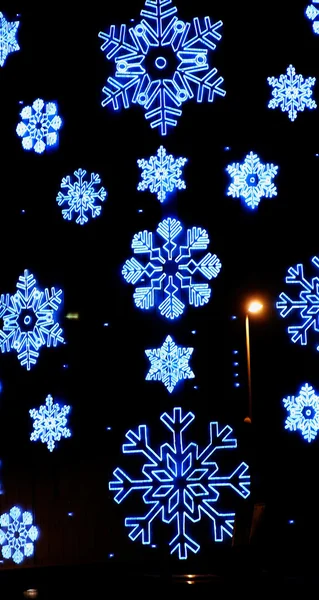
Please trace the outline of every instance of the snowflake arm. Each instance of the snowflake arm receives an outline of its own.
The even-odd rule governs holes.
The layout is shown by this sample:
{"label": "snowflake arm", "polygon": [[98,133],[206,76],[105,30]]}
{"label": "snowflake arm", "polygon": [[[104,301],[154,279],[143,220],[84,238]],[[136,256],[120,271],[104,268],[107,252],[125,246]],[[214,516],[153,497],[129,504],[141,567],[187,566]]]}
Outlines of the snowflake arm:
{"label": "snowflake arm", "polygon": [[185,348],[176,345],[171,336],[167,336],[161,348],[145,350],[145,354],[149,358],[151,365],[148,373],[146,377],[147,381],[153,380],[158,381],[162,381],[165,386],[170,393],[174,392],[175,386],[182,380],[195,378],[193,371],[189,368],[189,361],[193,352],[194,348]]}
{"label": "snowflake arm", "polygon": [[307,18],[312,21],[312,27],[315,34],[319,34],[319,10],[315,5],[319,6],[319,1],[317,0],[313,0],[312,4],[308,5],[305,12]]}
{"label": "snowflake arm", "polygon": [[285,75],[281,74],[279,78],[273,77],[268,77],[268,83],[273,88],[272,93],[273,98],[269,102],[268,107],[272,109],[279,107],[284,112],[288,112],[289,120],[294,121],[297,117],[299,111],[303,112],[305,108],[314,109],[318,106],[312,98],[313,91],[312,88],[316,81],[316,77],[310,77],[305,80],[301,74],[297,75],[294,67],[291,64],[287,69],[287,74]]}
{"label": "snowflake arm", "polygon": [[9,54],[20,50],[20,48],[16,37],[18,28],[20,24],[20,21],[9,22],[6,20],[2,12],[0,12],[0,67],[3,67],[7,58]]}
{"label": "snowflake arm", "polygon": [[67,438],[71,437],[71,432],[66,426],[68,421],[68,417],[71,407],[67,405],[60,406],[58,403],[53,404],[53,399],[51,395],[48,395],[45,402],[39,409],[31,409],[29,413],[34,422],[33,425],[33,430],[30,437],[31,442],[40,440],[42,443],[46,444],[51,453],[55,447],[55,442],[60,441],[62,437]]}
{"label": "snowflake arm", "polygon": [[95,218],[101,214],[102,208],[97,202],[103,202],[108,195],[104,187],[96,188],[101,182],[101,178],[98,174],[92,173],[89,181],[85,181],[86,171],[82,169],[78,169],[74,174],[75,182],[68,176],[62,179],[61,186],[61,190],[66,190],[66,194],[62,191],[59,192],[56,199],[59,206],[68,206],[62,210],[63,219],[70,221],[76,216],[76,223],[82,225],[88,222],[89,218]]}
{"label": "snowflake arm", "polygon": [[300,389],[298,397],[290,396],[283,399],[283,406],[287,409],[288,415],[285,422],[285,429],[291,431],[295,431],[299,430],[305,440],[310,443],[317,437],[319,426],[319,398],[310,384],[304,384]]}
{"label": "snowflake arm", "polygon": [[2,548],[2,555],[4,559],[11,559],[17,564],[21,564],[25,557],[31,557],[34,553],[34,543],[37,539],[39,534],[38,528],[33,525],[33,517],[31,513],[26,511],[24,512],[19,508],[15,506],[8,512],[0,516],[0,545]]}

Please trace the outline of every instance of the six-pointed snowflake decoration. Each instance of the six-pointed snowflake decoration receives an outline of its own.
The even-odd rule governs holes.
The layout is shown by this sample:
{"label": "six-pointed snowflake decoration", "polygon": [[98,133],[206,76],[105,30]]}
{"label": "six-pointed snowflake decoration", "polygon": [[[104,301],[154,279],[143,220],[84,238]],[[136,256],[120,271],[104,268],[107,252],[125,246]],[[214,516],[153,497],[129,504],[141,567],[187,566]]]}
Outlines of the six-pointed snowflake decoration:
{"label": "six-pointed snowflake decoration", "polygon": [[284,112],[288,112],[288,116],[292,122],[297,118],[299,111],[303,112],[305,108],[314,109],[318,106],[312,98],[313,91],[312,88],[316,81],[316,77],[310,77],[306,79],[301,75],[297,75],[294,67],[291,64],[287,69],[287,74],[283,75],[283,74],[278,78],[272,77],[268,77],[268,82],[271,87],[273,87],[272,93],[273,97],[270,101],[268,105],[269,108],[274,109],[278,107]]}
{"label": "six-pointed snowflake decoration", "polygon": [[315,5],[319,6],[319,0],[313,0],[312,4],[308,5],[305,12],[306,12],[306,16],[313,22],[312,24],[313,30],[315,34],[319,34],[319,10]]}
{"label": "six-pointed snowflake decoration", "polygon": [[75,180],[72,181],[70,176],[63,178],[61,184],[61,189],[67,192],[59,192],[56,199],[59,206],[68,205],[62,211],[63,218],[70,221],[76,216],[76,223],[83,225],[88,222],[89,217],[95,218],[101,214],[102,207],[96,203],[105,201],[107,193],[104,187],[96,188],[101,182],[101,178],[98,174],[92,173],[89,181],[85,181],[86,171],[81,169],[74,172]]}
{"label": "six-pointed snowflake decoration", "polygon": [[6,20],[2,12],[0,12],[0,67],[4,66],[7,56],[11,53],[20,50],[16,37],[18,28],[20,23],[19,21],[9,22]]}
{"label": "six-pointed snowflake decoration", "polygon": [[17,291],[14,295],[2,294],[0,298],[0,318],[3,324],[0,330],[0,348],[3,353],[13,350],[17,351],[19,362],[29,370],[36,363],[39,356],[39,351],[42,346],[52,347],[64,342],[62,330],[57,320],[58,310],[63,298],[62,290],[56,290],[53,286],[50,291],[47,287],[42,291],[37,289],[35,277],[25,269],[24,275],[20,276],[17,285]]}
{"label": "six-pointed snowflake decoration", "polygon": [[157,194],[157,198],[161,203],[165,201],[167,194],[172,192],[177,189],[180,190],[186,189],[185,181],[181,179],[182,173],[182,168],[188,159],[180,157],[176,159],[171,154],[167,156],[166,149],[161,145],[157,152],[157,156],[151,156],[149,160],[141,159],[138,160],[138,165],[142,170],[142,180],[138,185],[138,190],[143,191],[147,189],[152,193]]}
{"label": "six-pointed snowflake decoration", "polygon": [[58,403],[53,403],[53,399],[51,395],[48,395],[45,402],[45,405],[41,405],[38,410],[32,408],[29,412],[31,417],[34,421],[33,426],[33,430],[30,437],[31,442],[40,440],[42,443],[46,444],[51,453],[55,447],[55,442],[60,441],[62,437],[67,438],[71,437],[71,432],[66,425],[68,424],[68,418],[71,408],[69,405],[61,405]]}
{"label": "six-pointed snowflake decoration", "polygon": [[143,107],[152,128],[159,127],[161,135],[166,135],[169,127],[176,126],[178,117],[182,114],[181,105],[194,97],[200,104],[204,99],[213,102],[215,95],[225,96],[226,92],[222,88],[223,78],[217,74],[217,69],[209,66],[209,56],[221,39],[220,29],[223,25],[221,21],[214,23],[207,16],[201,21],[195,17],[192,23],[185,22],[177,17],[177,8],[172,5],[172,0],[146,0],[145,7],[140,13],[142,18],[138,24],[127,29],[126,25],[116,28],[113,24],[106,33],[100,31],[99,36],[104,42],[101,48],[107,59],[115,62],[115,76],[109,77],[103,91],[105,96],[101,106],[112,105],[116,111],[122,106],[128,109],[132,103]]}
{"label": "six-pointed snowflake decoration", "polygon": [[190,368],[189,361],[193,352],[194,348],[177,346],[171,336],[167,336],[163,344],[160,348],[145,350],[145,354],[149,359],[151,364],[150,369],[146,377],[147,381],[153,380],[162,382],[171,394],[179,381],[187,379],[191,379],[195,377],[193,372]]}
{"label": "six-pointed snowflake decoration", "polygon": [[214,541],[222,542],[225,535],[232,536],[235,513],[231,512],[221,513],[219,503],[220,495],[227,487],[244,498],[248,498],[250,481],[247,464],[243,462],[227,475],[221,475],[214,454],[221,450],[237,448],[237,440],[232,437],[232,429],[227,425],[221,428],[217,422],[210,422],[210,441],[204,449],[200,450],[197,444],[193,442],[187,444],[185,440],[185,432],[195,418],[193,412],[183,413],[182,408],[174,408],[172,414],[164,413],[160,419],[171,433],[171,444],[165,442],[157,452],[150,447],[147,425],[140,425],[135,431],[131,430],[126,433],[127,443],[123,444],[123,453],[140,455],[144,462],[141,478],[133,479],[119,467],[113,473],[114,480],[109,483],[109,489],[115,493],[115,502],[120,503],[134,491],[140,494],[146,507],[144,516],[132,516],[125,518],[125,526],[130,529],[129,538],[134,541],[138,539],[144,544],[152,544],[152,525],[156,519],[173,526],[174,535],[170,542],[170,552],[178,554],[180,559],[187,559],[188,552],[197,553],[201,546],[192,538],[193,524],[199,522],[203,516],[212,521]]}
{"label": "six-pointed snowflake decoration", "polygon": [[259,205],[260,199],[264,197],[269,198],[277,195],[277,189],[272,180],[277,174],[279,167],[272,164],[262,164],[257,154],[251,152],[246,157],[243,163],[234,163],[228,166],[226,170],[233,179],[233,181],[228,188],[227,195],[236,198],[242,197],[249,208],[254,209]]}
{"label": "six-pointed snowflake decoration", "polygon": [[38,99],[33,102],[32,106],[27,106],[23,108],[20,114],[22,120],[17,126],[16,131],[18,136],[22,138],[22,145],[25,150],[29,150],[33,149],[36,153],[42,154],[46,148],[56,146],[59,140],[57,131],[62,127],[62,120],[58,114],[58,110],[57,103],[53,102],[45,103],[42,99]]}
{"label": "six-pointed snowflake decoration", "polygon": [[0,546],[2,546],[2,556],[6,559],[11,559],[17,564],[22,563],[25,557],[31,557],[34,553],[34,543],[37,539],[39,534],[38,528],[33,525],[33,515],[29,512],[24,512],[19,508],[14,506],[9,512],[1,515],[0,520]]}
{"label": "six-pointed snowflake decoration", "polygon": [[292,431],[299,430],[306,441],[310,442],[316,438],[319,428],[319,399],[312,386],[306,384],[301,387],[298,396],[289,396],[282,401],[289,414],[285,422],[285,429]]}
{"label": "six-pointed snowflake decoration", "polygon": [[[288,332],[293,343],[299,342],[302,345],[306,345],[308,341],[308,334],[311,329],[318,334],[319,330],[319,277],[317,276],[307,280],[304,276],[304,269],[302,263],[288,269],[288,274],[285,280],[287,284],[292,284],[295,290],[297,285],[299,289],[299,294],[297,298],[292,298],[285,293],[281,293],[275,307],[280,311],[280,316],[284,318],[293,314],[299,316],[299,324],[293,325],[288,327]],[[313,257],[312,262],[318,270],[319,268],[319,257]],[[316,349],[319,350],[319,345]]]}
{"label": "six-pointed snowflake decoration", "polygon": [[[134,235],[132,245],[135,254],[145,256],[144,265],[134,257],[126,261],[122,270],[122,274],[125,280],[133,285],[146,281],[150,284],[136,287],[134,295],[134,302],[138,308],[145,310],[157,307],[161,315],[172,320],[183,314],[185,306],[181,299],[182,294],[188,293],[188,303],[196,307],[202,306],[208,303],[211,296],[211,290],[208,283],[194,283],[193,278],[195,274],[210,280],[219,274],[221,267],[221,263],[215,254],[207,253],[204,257],[197,261],[192,258],[194,252],[208,249],[209,238],[206,230],[199,227],[193,227],[186,231],[180,222],[173,218],[168,218],[159,223],[156,232],[159,238],[162,238],[161,246],[157,246],[157,235],[145,230]],[[180,245],[175,242],[182,232],[184,233]]]}

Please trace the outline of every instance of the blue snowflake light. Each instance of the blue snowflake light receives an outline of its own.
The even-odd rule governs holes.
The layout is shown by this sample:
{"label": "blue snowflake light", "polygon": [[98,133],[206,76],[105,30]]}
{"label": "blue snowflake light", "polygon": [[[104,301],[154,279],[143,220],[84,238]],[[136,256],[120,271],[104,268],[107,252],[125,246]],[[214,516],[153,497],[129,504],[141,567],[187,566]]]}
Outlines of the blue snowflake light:
{"label": "blue snowflake light", "polygon": [[194,378],[194,374],[189,365],[189,361],[193,352],[194,348],[177,346],[171,336],[167,336],[163,344],[160,348],[145,350],[145,354],[149,359],[151,364],[150,369],[146,377],[147,382],[151,380],[160,381],[164,384],[170,393],[174,390],[175,386],[182,380]]}
{"label": "blue snowflake light", "polygon": [[31,557],[34,553],[34,543],[37,539],[39,534],[38,528],[33,525],[33,515],[29,512],[23,512],[19,507],[15,506],[8,512],[0,516],[0,545],[2,548],[2,555],[4,559],[11,559],[17,564],[22,563],[25,557]]}
{"label": "blue snowflake light", "polygon": [[[211,296],[211,289],[207,283],[193,283],[193,276],[197,274],[209,280],[217,277],[221,269],[221,263],[215,254],[207,253],[204,257],[197,261],[192,258],[194,252],[207,249],[210,241],[206,230],[199,227],[193,227],[185,232],[181,222],[173,218],[168,218],[159,223],[155,234],[146,230],[133,235],[132,248],[135,254],[145,255],[144,265],[133,257],[125,262],[122,270],[122,274],[125,280],[133,285],[148,280],[149,286],[135,287],[134,300],[135,304],[139,309],[148,310],[156,306],[161,315],[172,320],[183,314],[185,305],[180,298],[187,291],[189,304],[198,307],[207,304]],[[182,240],[185,243],[180,245],[175,242],[182,232],[184,232]],[[162,246],[157,246],[157,236],[162,239]]]}
{"label": "blue snowflake light", "polygon": [[316,438],[319,428],[319,398],[312,387],[306,383],[300,388],[298,397],[289,396],[282,401],[289,414],[285,422],[285,429],[292,431],[299,430],[304,438],[306,440],[310,443]]}
{"label": "blue snowflake light", "polygon": [[315,34],[319,34],[319,10],[315,5],[319,6],[319,0],[313,0],[312,4],[308,5],[305,12],[308,19],[312,20],[312,24],[313,30]]}
{"label": "blue snowflake light", "polygon": [[0,66],[3,67],[8,55],[13,52],[20,50],[16,37],[18,28],[20,23],[19,21],[9,22],[6,20],[2,12],[0,12]]}
{"label": "blue snowflake light", "polygon": [[167,194],[172,192],[177,189],[180,190],[186,189],[185,181],[181,179],[182,171],[181,167],[186,164],[187,159],[182,157],[175,159],[171,154],[167,156],[166,149],[161,145],[157,152],[157,156],[151,156],[149,160],[141,159],[138,160],[138,165],[142,170],[142,180],[138,185],[138,190],[143,191],[147,189],[152,193],[157,194],[157,198],[161,203],[165,201]]}
{"label": "blue snowflake light", "polygon": [[212,103],[216,95],[224,97],[226,93],[222,88],[223,78],[217,74],[217,68],[210,68],[208,60],[210,53],[216,49],[217,44],[221,39],[222,21],[212,23],[209,16],[201,20],[195,17],[191,23],[185,22],[177,17],[177,8],[172,5],[172,0],[146,0],[145,7],[141,12],[142,21],[127,30],[126,24],[119,27],[111,26],[107,32],[100,32],[99,36],[104,42],[101,48],[107,59],[115,62],[115,75],[109,77],[103,90],[105,97],[101,106],[112,105],[115,111],[122,107],[129,108],[131,104],[140,105],[144,110],[152,128],[159,128],[161,135],[166,135],[169,128],[177,125],[177,118],[182,115],[181,105],[194,97],[199,104],[204,100]]}
{"label": "blue snowflake light", "polygon": [[[318,334],[319,330],[319,277],[317,276],[307,280],[304,276],[304,268],[302,264],[298,264],[288,269],[288,274],[285,279],[287,284],[293,284],[294,288],[299,290],[299,296],[292,298],[285,293],[281,293],[276,305],[281,317],[285,318],[292,315],[299,317],[299,321],[296,325],[288,326],[288,332],[292,342],[304,345],[308,344],[308,334],[311,329]],[[319,270],[319,258],[315,256],[311,259],[313,264]],[[319,345],[316,349],[319,350]]]}
{"label": "blue snowflake light", "polygon": [[221,492],[227,487],[245,499],[249,496],[250,477],[248,473],[248,465],[243,462],[229,475],[221,475],[214,454],[220,450],[233,449],[237,447],[237,440],[231,436],[234,431],[227,425],[221,428],[217,422],[210,422],[210,443],[201,451],[195,442],[185,443],[185,432],[195,418],[193,412],[183,413],[182,408],[174,408],[172,414],[165,413],[159,418],[171,433],[171,444],[165,442],[156,453],[149,444],[149,433],[146,425],[140,425],[135,431],[129,430],[126,434],[127,443],[122,446],[123,453],[140,455],[145,462],[141,470],[142,476],[135,480],[118,467],[113,474],[114,479],[109,484],[109,489],[115,493],[115,502],[120,503],[133,492],[140,494],[146,507],[145,515],[125,518],[125,526],[130,529],[129,537],[133,541],[138,539],[144,544],[152,544],[152,524],[157,519],[166,524],[172,524],[174,535],[169,544],[171,553],[176,553],[180,559],[187,559],[188,552],[197,553],[201,545],[192,537],[193,523],[197,523],[205,516],[212,521],[214,541],[220,542],[224,540],[224,536],[232,536],[235,513],[231,512],[220,512],[219,501]]}
{"label": "blue snowflake light", "polygon": [[71,437],[71,432],[66,426],[68,422],[68,417],[71,407],[67,405],[62,406],[58,403],[53,403],[53,399],[51,395],[48,395],[46,399],[45,404],[40,406],[39,409],[32,409],[28,412],[34,421],[33,426],[33,430],[30,437],[31,442],[40,440],[42,443],[46,444],[50,452],[54,450],[56,442],[60,441],[62,437],[67,438]]}
{"label": "blue snowflake light", "polygon": [[24,275],[20,276],[17,285],[17,291],[14,295],[2,294],[0,298],[0,318],[2,322],[2,329],[0,329],[0,348],[3,353],[13,350],[17,352],[20,363],[29,370],[35,365],[39,356],[39,351],[42,346],[52,347],[64,342],[62,330],[57,320],[58,310],[63,298],[63,292],[52,287],[50,291],[47,287],[42,291],[37,288],[34,276],[25,270]]}
{"label": "blue snowflake light", "polygon": [[269,102],[268,107],[272,109],[278,108],[279,106],[282,112],[288,112],[288,116],[291,121],[294,121],[297,117],[299,112],[303,112],[305,108],[314,109],[318,106],[312,98],[313,90],[311,89],[314,85],[316,81],[316,77],[310,77],[306,79],[300,74],[297,75],[294,67],[291,64],[287,69],[287,74],[283,75],[283,74],[278,78],[272,77],[268,77],[268,82],[271,87],[273,87],[272,94],[273,98]]}
{"label": "blue snowflake light", "polygon": [[59,206],[68,206],[62,210],[63,218],[70,221],[77,216],[76,223],[82,225],[88,222],[89,217],[95,218],[101,214],[102,208],[97,202],[104,202],[107,195],[105,188],[96,189],[101,182],[101,178],[98,174],[92,173],[89,181],[85,180],[86,170],[78,169],[74,174],[75,181],[69,176],[62,179],[61,188],[65,193],[61,191],[58,194],[56,199]]}
{"label": "blue snowflake light", "polygon": [[242,198],[250,209],[255,209],[260,204],[260,199],[264,197],[269,198],[277,195],[277,189],[272,180],[277,175],[278,167],[272,164],[263,164],[257,154],[251,152],[246,157],[243,163],[234,163],[228,166],[226,170],[233,179],[233,181],[228,188],[227,195],[236,198]]}
{"label": "blue snowflake light", "polygon": [[43,153],[46,148],[57,146],[59,141],[58,132],[62,125],[62,120],[58,114],[57,102],[51,102],[45,103],[42,99],[38,99],[33,102],[32,106],[27,106],[23,108],[20,114],[22,120],[17,126],[16,131],[18,136],[22,138],[22,145],[25,150],[33,150],[39,154]]}

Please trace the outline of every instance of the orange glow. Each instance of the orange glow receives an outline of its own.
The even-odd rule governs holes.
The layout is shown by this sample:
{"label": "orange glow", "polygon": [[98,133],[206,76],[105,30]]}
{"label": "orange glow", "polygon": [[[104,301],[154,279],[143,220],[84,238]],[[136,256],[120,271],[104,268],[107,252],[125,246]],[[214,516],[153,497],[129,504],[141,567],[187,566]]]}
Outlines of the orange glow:
{"label": "orange glow", "polygon": [[263,304],[258,300],[251,301],[248,307],[248,312],[251,313],[255,314],[261,312],[263,308]]}

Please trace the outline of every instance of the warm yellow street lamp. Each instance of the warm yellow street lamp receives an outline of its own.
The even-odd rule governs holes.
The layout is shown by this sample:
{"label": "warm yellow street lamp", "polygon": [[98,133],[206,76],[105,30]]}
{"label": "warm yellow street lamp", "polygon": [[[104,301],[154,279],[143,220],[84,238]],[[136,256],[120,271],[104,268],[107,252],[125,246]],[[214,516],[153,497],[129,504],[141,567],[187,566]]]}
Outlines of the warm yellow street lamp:
{"label": "warm yellow street lamp", "polygon": [[254,315],[260,313],[263,309],[263,304],[258,300],[256,299],[249,302],[247,309],[245,322],[246,332],[246,340],[247,362],[248,388],[249,412],[248,416],[251,423],[252,417],[252,400],[251,377],[251,361],[250,340],[249,317],[250,314]]}

